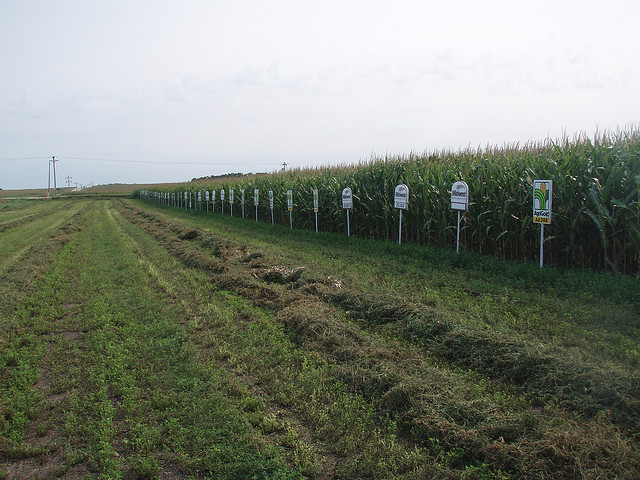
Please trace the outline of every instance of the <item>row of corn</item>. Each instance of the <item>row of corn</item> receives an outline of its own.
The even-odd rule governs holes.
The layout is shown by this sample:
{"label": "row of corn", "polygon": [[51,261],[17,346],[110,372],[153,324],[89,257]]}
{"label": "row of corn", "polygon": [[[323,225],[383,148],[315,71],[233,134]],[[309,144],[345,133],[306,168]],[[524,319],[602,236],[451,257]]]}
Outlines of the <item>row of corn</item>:
{"label": "row of corn", "polygon": [[[342,206],[342,190],[347,186],[353,191],[353,207],[349,218],[351,235],[370,238],[398,240],[398,211],[394,207],[393,198],[395,186],[402,183],[409,187],[409,209],[403,212],[402,241],[441,246],[456,246],[456,212],[450,209],[450,191],[454,181],[463,180],[469,185],[470,204],[461,224],[461,243],[465,249],[510,259],[532,260],[538,257],[540,236],[539,225],[532,223],[533,180],[548,179],[553,180],[553,202],[552,223],[545,228],[545,261],[564,266],[615,270],[627,273],[637,273],[640,269],[640,130],[633,129],[615,134],[603,134],[591,139],[584,136],[517,146],[375,158],[359,164],[328,168],[298,170],[210,183],[193,183],[160,188],[166,194],[197,192],[218,191],[216,213],[222,212],[219,191],[224,190],[236,192],[234,216],[242,215],[239,194],[245,190],[245,217],[255,219],[254,190],[260,191],[257,218],[289,225],[290,217],[295,228],[315,229],[313,190],[318,190],[318,218],[320,231],[347,232],[347,219]],[[287,190],[293,191],[294,207],[290,212],[287,202]],[[273,192],[274,209],[270,209],[268,191]],[[224,213],[231,214],[230,204]]]}

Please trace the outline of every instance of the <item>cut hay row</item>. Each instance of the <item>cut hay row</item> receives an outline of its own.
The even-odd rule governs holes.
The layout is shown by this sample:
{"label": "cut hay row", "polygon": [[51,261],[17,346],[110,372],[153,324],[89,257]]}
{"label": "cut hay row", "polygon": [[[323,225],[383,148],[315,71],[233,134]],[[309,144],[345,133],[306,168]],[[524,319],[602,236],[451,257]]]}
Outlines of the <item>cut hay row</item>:
{"label": "cut hay row", "polygon": [[623,133],[599,135],[592,139],[582,136],[560,141],[507,147],[376,158],[360,164],[331,168],[301,170],[205,185],[181,185],[154,191],[177,195],[184,203],[184,191],[193,199],[192,208],[206,208],[195,201],[197,192],[217,191],[215,205],[210,202],[207,208],[221,214],[220,191],[226,190],[224,213],[229,215],[229,189],[235,190],[234,216],[241,216],[240,191],[245,190],[245,218],[256,219],[252,193],[258,188],[260,197],[257,215],[260,220],[271,221],[268,191],[274,192],[274,222],[289,225],[286,191],[292,190],[294,196],[293,227],[314,229],[313,191],[317,188],[319,199],[319,230],[347,233],[346,217],[342,208],[341,193],[346,186],[353,191],[353,209],[350,216],[350,234],[370,238],[397,240],[399,212],[393,206],[393,193],[397,184],[404,183],[410,188],[409,209],[403,213],[403,241],[440,246],[454,246],[456,241],[456,212],[450,209],[450,191],[454,181],[463,180],[469,185],[470,204],[461,224],[462,248],[507,259],[533,260],[538,258],[540,233],[532,218],[533,182],[537,179],[553,180],[553,222],[546,229],[545,261],[567,267],[584,267],[634,273],[640,271],[640,130],[633,129]]}

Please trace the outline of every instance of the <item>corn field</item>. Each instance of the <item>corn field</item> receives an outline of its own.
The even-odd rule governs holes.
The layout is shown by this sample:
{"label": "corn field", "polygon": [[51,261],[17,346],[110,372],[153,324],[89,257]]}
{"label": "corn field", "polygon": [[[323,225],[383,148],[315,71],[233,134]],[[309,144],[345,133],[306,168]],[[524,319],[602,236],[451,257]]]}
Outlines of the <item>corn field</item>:
{"label": "corn field", "polygon": [[[297,170],[210,184],[188,184],[162,189],[168,193],[217,191],[215,213],[221,213],[219,190],[235,190],[234,216],[241,216],[239,191],[245,188],[245,217],[254,220],[253,191],[259,189],[258,220],[271,222],[268,191],[274,193],[274,221],[289,226],[286,191],[292,189],[294,198],[293,223],[294,228],[315,229],[313,189],[319,192],[319,230],[333,232],[347,232],[346,216],[341,203],[342,188],[349,187],[353,190],[353,209],[350,215],[350,234],[368,238],[398,240],[399,211],[392,207],[395,185],[403,183],[410,187],[409,209],[403,213],[402,241],[430,245],[455,247],[457,212],[450,209],[450,191],[454,181],[463,180],[469,185],[470,203],[461,223],[461,248],[508,259],[533,260],[539,256],[540,227],[532,220],[533,182],[537,179],[553,180],[553,206],[552,223],[545,228],[545,262],[568,267],[606,269],[634,274],[640,272],[640,130],[634,129],[613,134],[602,134],[591,139],[584,136],[517,146],[495,147],[376,158],[358,164],[327,168]],[[227,203],[224,214],[231,213]]]}

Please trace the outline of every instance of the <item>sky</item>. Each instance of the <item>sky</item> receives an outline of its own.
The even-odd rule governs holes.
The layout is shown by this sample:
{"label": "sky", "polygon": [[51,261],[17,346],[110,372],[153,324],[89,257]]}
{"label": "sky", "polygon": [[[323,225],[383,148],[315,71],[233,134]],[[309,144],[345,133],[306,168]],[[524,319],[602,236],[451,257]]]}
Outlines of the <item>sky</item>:
{"label": "sky", "polygon": [[640,121],[640,3],[636,0],[579,1],[345,0],[108,0],[0,0],[0,189],[46,188],[52,156],[56,158],[57,185],[93,184],[182,182],[197,177],[235,172],[273,172],[281,169],[357,163],[378,156],[504,145],[623,129]]}

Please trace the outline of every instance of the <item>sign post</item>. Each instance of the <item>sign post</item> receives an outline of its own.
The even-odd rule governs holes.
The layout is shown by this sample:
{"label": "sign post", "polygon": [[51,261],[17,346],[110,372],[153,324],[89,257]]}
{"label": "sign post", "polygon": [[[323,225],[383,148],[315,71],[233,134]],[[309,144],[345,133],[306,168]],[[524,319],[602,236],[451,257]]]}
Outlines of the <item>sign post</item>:
{"label": "sign post", "polygon": [[258,189],[254,189],[254,196],[255,216],[255,220],[257,223],[258,219],[258,215],[259,195],[259,191]]}
{"label": "sign post", "polygon": [[399,233],[398,244],[401,244],[402,232],[402,211],[408,209],[409,193],[408,187],[404,184],[400,184],[396,186],[394,194],[394,208],[400,209],[399,229]]}
{"label": "sign post", "polygon": [[242,217],[244,220],[245,212],[245,189],[242,189],[240,190],[241,194],[241,203]]}
{"label": "sign post", "polygon": [[274,223],[274,204],[273,191],[271,190],[269,190],[269,201],[271,214],[272,226]]}
{"label": "sign post", "polygon": [[544,224],[551,224],[552,204],[552,180],[535,180],[533,188],[533,222],[541,224],[540,245],[540,268],[543,268],[543,263],[544,229]]}
{"label": "sign post", "polygon": [[216,194],[216,190],[212,190],[211,198],[212,204],[212,213],[215,213],[215,208]]}
{"label": "sign post", "polygon": [[318,217],[319,203],[319,199],[318,190],[314,188],[313,193],[314,210],[315,216],[315,228],[316,234],[318,231]]}
{"label": "sign post", "polygon": [[469,202],[469,192],[468,185],[463,181],[458,181],[453,184],[451,191],[451,209],[457,210],[457,232],[456,253],[459,254],[460,232],[460,227],[461,211],[467,211]]}
{"label": "sign post", "polygon": [[233,189],[229,189],[229,194],[230,212],[230,216],[233,216],[233,211],[234,195],[234,191]]}
{"label": "sign post", "polygon": [[205,196],[206,210],[207,214],[209,210],[210,192],[209,191],[205,191]]}
{"label": "sign post", "polygon": [[221,189],[220,193],[221,205],[221,213],[224,214],[225,193],[224,189]]}
{"label": "sign post", "polygon": [[290,227],[292,230],[292,220],[293,200],[293,194],[292,190],[288,190],[287,193],[287,201],[290,219]]}
{"label": "sign post", "polygon": [[350,223],[349,212],[353,207],[353,202],[352,191],[349,187],[343,188],[342,197],[342,207],[346,210],[347,226],[347,233],[350,237]]}

